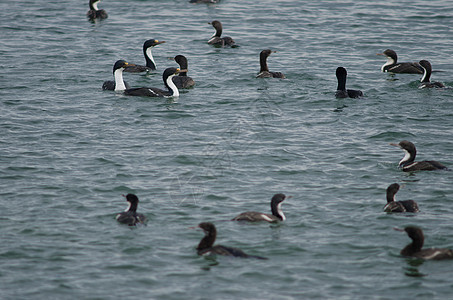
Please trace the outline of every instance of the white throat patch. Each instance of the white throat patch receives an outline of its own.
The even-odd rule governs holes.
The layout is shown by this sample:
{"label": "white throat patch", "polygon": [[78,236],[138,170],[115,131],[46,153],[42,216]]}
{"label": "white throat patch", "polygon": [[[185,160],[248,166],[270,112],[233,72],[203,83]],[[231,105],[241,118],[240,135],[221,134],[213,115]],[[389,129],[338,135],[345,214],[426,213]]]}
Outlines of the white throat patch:
{"label": "white throat patch", "polygon": [[120,68],[116,70],[115,70],[114,74],[115,84],[115,91],[124,91],[126,88],[123,78],[123,72],[124,68]]}
{"label": "white throat patch", "polygon": [[173,92],[172,98],[173,97],[179,97],[179,91],[175,84],[174,83],[172,79],[175,75],[175,74],[168,76],[166,83],[168,83],[167,84]]}

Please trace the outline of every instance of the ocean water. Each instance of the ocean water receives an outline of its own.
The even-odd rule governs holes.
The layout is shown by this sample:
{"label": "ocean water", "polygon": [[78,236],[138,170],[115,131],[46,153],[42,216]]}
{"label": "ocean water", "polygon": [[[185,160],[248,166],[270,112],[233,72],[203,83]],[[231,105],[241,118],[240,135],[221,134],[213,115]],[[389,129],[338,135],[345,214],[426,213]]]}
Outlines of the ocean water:
{"label": "ocean water", "polygon": [[[98,5],[109,13],[108,19],[93,24],[86,20],[87,1],[0,1],[1,31],[0,118],[0,299],[101,299],[135,297],[150,299],[449,299],[452,293],[453,261],[421,261],[402,258],[398,252],[410,241],[406,234],[392,229],[417,224],[425,231],[425,247],[453,247],[453,171],[403,173],[396,167],[404,152],[388,144],[410,139],[417,146],[419,159],[434,159],[453,168],[453,90],[418,90],[420,75],[381,73],[380,68],[386,59],[375,54],[389,48],[398,52],[400,61],[429,60],[433,66],[432,80],[440,81],[453,88],[453,6],[451,1],[296,1],[274,0],[253,1],[223,0],[215,5],[191,4],[186,1],[104,0]],[[125,96],[100,89],[104,80],[112,80],[112,66],[118,58],[143,65],[142,42],[152,38],[167,41],[152,50],[159,70],[149,75],[123,74],[130,85],[163,87],[161,72],[176,63],[167,59],[181,53],[189,59],[189,74],[197,83],[193,89],[182,91],[179,99],[155,99]],[[270,258],[266,260],[197,257],[195,248],[204,233],[188,228],[204,221],[214,222],[218,231],[217,242]],[[246,210],[269,212],[269,202],[275,192],[293,196],[282,204],[287,220],[278,225],[223,222]],[[149,216],[148,226],[133,228],[116,224],[115,215],[127,207],[121,194],[134,193],[140,198],[139,211]],[[422,212],[416,214],[384,214],[386,187],[395,182],[403,186],[396,199],[416,199]],[[361,99],[335,99],[335,70],[339,65],[348,69],[348,88],[361,89],[366,96]],[[223,23],[225,36],[232,36],[240,47],[217,49],[206,44],[214,31],[208,22],[217,19]],[[269,70],[284,72],[288,79],[255,79],[259,66],[259,52],[267,48],[278,51],[268,58]]]}

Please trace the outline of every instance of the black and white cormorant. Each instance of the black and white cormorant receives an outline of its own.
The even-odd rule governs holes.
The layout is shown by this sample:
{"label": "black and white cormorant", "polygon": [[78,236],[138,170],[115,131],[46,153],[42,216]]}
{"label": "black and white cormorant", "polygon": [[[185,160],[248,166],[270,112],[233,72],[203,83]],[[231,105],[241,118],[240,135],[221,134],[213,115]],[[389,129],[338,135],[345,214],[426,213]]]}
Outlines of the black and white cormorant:
{"label": "black and white cormorant", "polygon": [[419,212],[418,204],[413,200],[409,200],[395,201],[395,196],[399,189],[400,189],[400,185],[396,183],[389,185],[387,189],[387,203],[384,208],[384,212]]}
{"label": "black and white cormorant", "polygon": [[179,91],[175,84],[173,83],[172,78],[177,74],[181,72],[187,72],[187,70],[180,70],[179,68],[175,68],[171,67],[166,69],[163,73],[163,76],[162,76],[164,84],[168,90],[163,90],[158,88],[148,87],[133,88],[127,89],[124,92],[125,95],[136,96],[161,97],[179,97]]}
{"label": "black and white cormorant", "polygon": [[[185,89],[193,87],[195,84],[195,82],[191,77],[187,76],[187,72],[182,72],[180,71],[178,76],[174,76],[172,79],[176,86],[180,89]],[[186,70],[188,69],[188,65],[187,58],[182,55],[178,55],[174,57],[174,60],[178,63],[181,70]]]}
{"label": "black and white cormorant", "polygon": [[284,194],[275,194],[272,198],[270,203],[271,209],[272,214],[269,214],[252,211],[242,213],[231,220],[234,221],[250,221],[248,222],[266,221],[271,223],[287,220],[281,208],[282,204],[286,197]]}
{"label": "black and white cormorant", "polygon": [[338,67],[336,70],[336,75],[338,83],[337,88],[335,95],[338,98],[348,98],[346,97],[355,98],[361,97],[363,96],[363,92],[359,90],[346,89],[346,83],[347,73],[346,69],[342,67]]}
{"label": "black and white cormorant", "polygon": [[386,56],[387,60],[387,61],[381,68],[382,72],[400,73],[419,74],[423,74],[423,70],[421,66],[416,62],[409,62],[397,63],[397,56],[396,52],[390,49],[388,49],[381,53],[376,54]]}
{"label": "black and white cormorant", "polygon": [[408,226],[403,229],[393,228],[398,231],[406,232],[408,236],[412,239],[412,243],[408,244],[405,248],[400,251],[400,254],[404,256],[418,258],[428,260],[434,260],[453,259],[453,250],[445,248],[432,248],[422,249],[424,242],[424,236],[423,231],[419,227],[413,226]]}
{"label": "black and white cormorant", "polygon": [[235,41],[230,37],[221,37],[222,31],[222,23],[219,21],[215,20],[210,23],[215,29],[216,31],[215,35],[208,41],[208,45],[209,44],[216,46],[216,47],[235,46]]}
{"label": "black and white cormorant", "polygon": [[123,60],[119,60],[114,63],[113,69],[114,81],[105,81],[103,84],[102,89],[104,90],[108,90],[123,91],[126,89],[130,88],[129,84],[123,80],[123,72],[126,67],[132,65]]}
{"label": "black and white cormorant", "polygon": [[404,140],[397,144],[392,143],[389,145],[395,146],[401,148],[405,152],[405,156],[403,158],[399,163],[399,167],[404,171],[409,172],[414,171],[429,170],[427,171],[436,170],[448,170],[448,168],[440,163],[436,161],[421,161],[415,162],[416,153],[416,149],[415,145],[411,142]]}
{"label": "black and white cormorant", "polygon": [[128,203],[129,204],[127,209],[123,212],[119,213],[116,217],[117,221],[123,224],[126,224],[130,226],[134,226],[138,224],[145,224],[147,220],[147,219],[143,214],[135,212],[137,211],[138,201],[139,203],[138,197],[134,194],[128,194],[125,196],[123,195],[126,199]]}
{"label": "black and white cormorant", "polygon": [[276,51],[272,51],[269,49],[265,49],[267,50],[262,50],[260,53],[260,71],[256,77],[259,78],[286,78],[284,74],[280,72],[270,72],[267,65],[267,59],[271,54],[272,53],[276,53]]}
{"label": "black and white cormorant", "polygon": [[421,60],[419,63],[420,65],[423,69],[424,70],[422,80],[421,78],[421,83],[420,88],[445,88],[445,85],[440,82],[430,82],[430,78],[432,71],[431,63],[429,61],[425,60]]}
{"label": "black and white cormorant", "polygon": [[101,9],[99,11],[98,6],[98,2],[99,4],[100,0],[90,0],[89,3],[90,10],[87,13],[87,17],[90,21],[94,21],[96,19],[105,19],[109,16],[108,15],[105,10]]}
{"label": "black and white cormorant", "polygon": [[156,70],[156,66],[152,53],[152,49],[156,46],[160,44],[165,43],[165,41],[159,41],[155,39],[151,39],[146,41],[145,41],[143,45],[143,53],[145,58],[146,64],[145,66],[141,65],[136,65],[127,67],[124,71],[127,72],[135,73],[144,72],[148,72]]}
{"label": "black and white cormorant", "polygon": [[264,257],[249,255],[245,253],[241,250],[236,248],[219,245],[214,245],[216,237],[216,227],[211,223],[207,222],[203,222],[197,226],[204,231],[205,235],[201,240],[197,247],[197,251],[198,255],[218,255],[231,256],[238,257],[247,258],[268,259]]}

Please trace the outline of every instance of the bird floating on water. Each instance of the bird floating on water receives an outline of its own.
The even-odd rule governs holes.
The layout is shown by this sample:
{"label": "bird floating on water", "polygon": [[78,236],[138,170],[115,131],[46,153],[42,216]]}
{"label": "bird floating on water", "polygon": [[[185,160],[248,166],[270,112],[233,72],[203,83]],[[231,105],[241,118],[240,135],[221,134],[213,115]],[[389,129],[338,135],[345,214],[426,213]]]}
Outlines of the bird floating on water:
{"label": "bird floating on water", "polygon": [[448,168],[440,163],[436,161],[415,161],[416,153],[416,149],[415,145],[411,142],[404,140],[397,144],[391,142],[390,145],[395,146],[401,148],[405,152],[405,156],[401,160],[399,163],[399,167],[404,171],[409,172],[414,171],[429,170],[427,171],[436,170],[448,170]]}
{"label": "bird floating on water", "polygon": [[440,82],[430,82],[430,77],[432,72],[432,68],[430,62],[426,60],[421,60],[419,63],[422,68],[423,68],[424,72],[421,80],[421,84],[419,88],[445,88],[445,85]]}
{"label": "bird floating on water", "polygon": [[224,47],[229,46],[233,47],[237,46],[234,40],[230,37],[221,37],[223,28],[222,29],[222,24],[219,20],[215,20],[207,24],[211,24],[214,27],[216,31],[214,35],[208,42],[208,44],[218,47]]}
{"label": "bird floating on water", "polygon": [[276,51],[273,51],[269,49],[265,49],[267,50],[262,50],[260,53],[260,71],[256,77],[259,78],[286,78],[284,74],[280,72],[270,72],[267,65],[267,59],[271,54],[272,53],[276,53]]}
{"label": "bird floating on water", "polygon": [[342,67],[338,67],[336,70],[336,75],[338,83],[337,88],[335,95],[338,98],[349,98],[347,97],[354,98],[358,98],[363,96],[363,92],[359,90],[346,89],[346,83],[347,73],[346,69]]}
{"label": "bird floating on water", "polygon": [[387,60],[387,62],[381,67],[381,71],[384,72],[396,73],[417,74],[423,74],[423,68],[416,62],[409,62],[397,63],[397,56],[396,52],[390,49],[388,49],[381,53],[376,54],[386,56]]}
{"label": "bird floating on water", "polygon": [[432,248],[422,249],[424,242],[424,236],[423,231],[419,227],[413,226],[408,226],[403,229],[393,228],[398,231],[406,232],[411,239],[412,239],[412,243],[408,244],[405,248],[400,251],[400,254],[404,256],[418,258],[428,260],[434,260],[453,259],[453,250],[445,248]]}
{"label": "bird floating on water", "polygon": [[387,203],[384,208],[384,212],[419,212],[418,204],[413,200],[409,200],[395,201],[395,196],[399,189],[400,189],[400,185],[396,183],[389,185],[387,189]]}
{"label": "bird floating on water", "polygon": [[135,96],[159,97],[179,97],[179,90],[173,82],[172,78],[177,74],[181,72],[187,72],[187,70],[180,70],[179,68],[175,68],[171,67],[166,69],[163,73],[162,78],[165,86],[168,90],[164,90],[157,88],[151,87],[147,87],[131,88],[124,90],[124,95]]}
{"label": "bird floating on water", "polygon": [[[180,89],[185,89],[193,87],[195,84],[195,82],[191,77],[187,76],[187,72],[182,72],[180,71],[178,76],[174,76],[172,79],[176,86]],[[178,63],[181,70],[187,70],[188,68],[188,62],[186,57],[182,55],[178,55],[171,59],[173,59]]]}
{"label": "bird floating on water", "polygon": [[214,245],[216,238],[217,231],[215,226],[211,223],[207,222],[203,222],[197,226],[204,231],[205,235],[201,240],[197,247],[197,251],[198,255],[212,255],[210,254],[229,256],[247,258],[268,259],[260,256],[249,255],[237,248],[230,247],[219,245]]}
{"label": "bird floating on water", "polygon": [[137,211],[138,201],[139,203],[138,197],[134,194],[128,194],[125,196],[123,195],[126,199],[128,203],[128,207],[125,211],[118,214],[117,213],[116,220],[119,222],[130,226],[134,226],[138,224],[145,224],[147,220],[147,219],[143,214],[135,212]]}
{"label": "bird floating on water", "polygon": [[131,66],[126,67],[124,71],[127,72],[135,73],[142,72],[148,72],[156,70],[156,64],[153,57],[152,53],[152,49],[157,45],[165,43],[165,41],[160,41],[155,39],[152,39],[145,41],[143,45],[143,53],[145,58],[146,64],[145,66],[141,65],[137,65]]}
{"label": "bird floating on water", "polygon": [[[284,194],[275,194],[272,198],[270,203],[271,209],[272,214],[269,214],[252,211],[242,213],[231,220],[234,221],[250,221],[248,222],[266,221],[272,223],[287,220],[281,208],[283,201],[287,198]],[[287,197],[289,198],[292,196]]]}
{"label": "bird floating on water", "polygon": [[108,18],[108,15],[104,9],[98,9],[98,5],[100,1],[101,0],[90,0],[89,3],[90,10],[87,13],[87,17],[90,21],[94,21],[97,19],[104,19]]}
{"label": "bird floating on water", "polygon": [[103,84],[102,89],[105,90],[123,91],[130,88],[129,84],[123,80],[123,72],[126,67],[133,65],[134,64],[130,64],[123,60],[119,60],[114,63],[113,69],[114,81],[105,81]]}

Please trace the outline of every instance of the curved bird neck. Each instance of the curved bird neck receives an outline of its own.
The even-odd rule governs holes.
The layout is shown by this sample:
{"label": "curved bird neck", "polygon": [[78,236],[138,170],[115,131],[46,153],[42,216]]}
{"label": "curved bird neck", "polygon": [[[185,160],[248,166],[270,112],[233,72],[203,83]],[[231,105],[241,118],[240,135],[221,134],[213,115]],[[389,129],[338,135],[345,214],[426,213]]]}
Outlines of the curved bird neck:
{"label": "curved bird neck", "polygon": [[396,59],[393,58],[389,56],[387,56],[387,61],[383,66],[382,64],[381,71],[385,71],[387,68],[387,67],[392,66],[396,64]]}
{"label": "curved bird neck", "polygon": [[137,209],[138,205],[138,203],[127,202],[129,203],[127,204],[129,204],[127,209],[125,211],[127,212],[131,212],[135,213]]}
{"label": "curved bird neck", "polygon": [[404,256],[410,256],[420,251],[421,251],[422,248],[424,243],[424,239],[419,237],[417,238],[413,238],[413,239],[412,243],[408,244],[405,248],[401,250],[400,254]]}
{"label": "curved bird neck", "polygon": [[209,231],[201,240],[197,247],[197,250],[200,251],[207,249],[212,247],[215,241],[216,237],[216,229]]}
{"label": "curved bird neck", "polygon": [[431,71],[430,71],[425,68],[423,68],[424,72],[423,76],[421,80],[421,82],[429,83],[430,81],[430,79]]}
{"label": "curved bird neck", "polygon": [[[188,63],[186,59],[181,59],[178,61],[179,67],[180,65],[180,70],[184,70],[188,69]],[[181,72],[177,75],[180,76],[187,76],[187,72]]]}
{"label": "curved bird neck", "polygon": [[98,9],[98,5],[99,1],[90,1],[89,5],[91,10],[93,10],[97,11]]}
{"label": "curved bird neck", "polygon": [[175,75],[176,74],[173,74],[167,77],[168,78],[163,78],[164,82],[165,85],[170,93],[171,96],[178,97],[179,95],[179,91],[175,84],[174,83],[172,79]]}
{"label": "curved bird neck", "polygon": [[126,88],[123,78],[123,68],[120,68],[114,71],[115,87],[114,91],[124,91]]}
{"label": "curved bird neck", "polygon": [[146,66],[150,68],[152,70],[156,70],[156,66],[152,53],[152,48],[154,47],[149,47],[145,49],[143,49],[143,50],[146,62]]}
{"label": "curved bird neck", "polygon": [[263,72],[269,71],[267,63],[267,57],[269,56],[263,53],[261,53],[260,56],[260,73]]}
{"label": "curved bird neck", "polygon": [[271,203],[271,210],[272,214],[278,218],[283,221],[287,219],[286,218],[283,212],[281,207],[283,202],[278,203],[273,201]]}
{"label": "curved bird neck", "polygon": [[399,163],[399,166],[403,166],[407,164],[413,163],[415,159],[416,155],[416,150],[410,151],[403,149],[404,153],[405,151],[405,156],[403,157]]}

